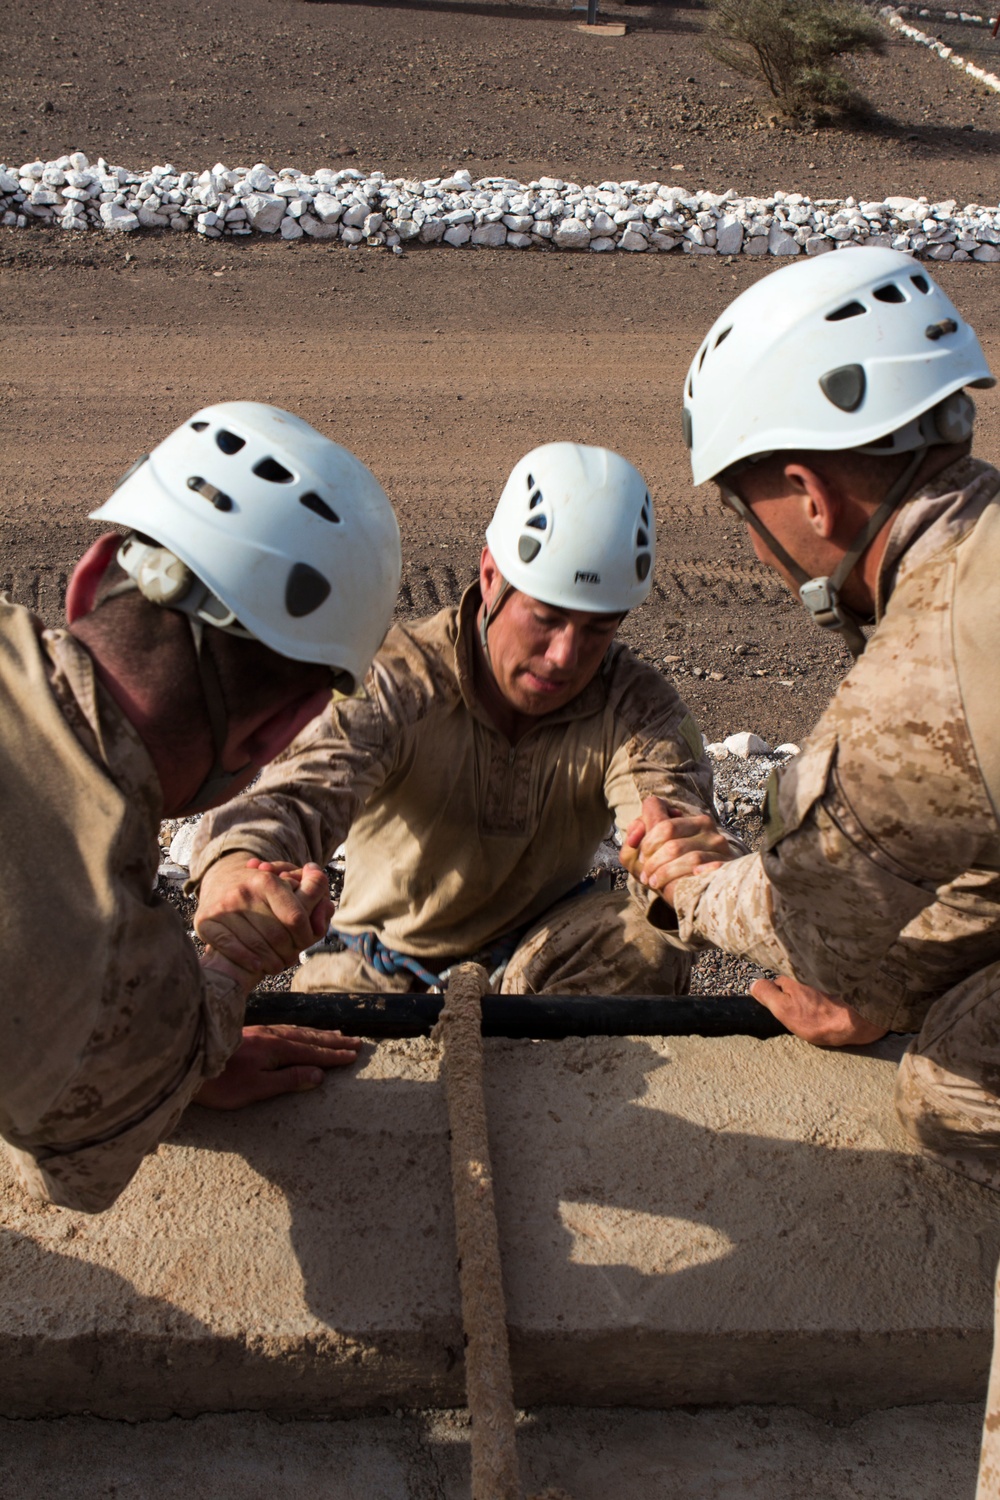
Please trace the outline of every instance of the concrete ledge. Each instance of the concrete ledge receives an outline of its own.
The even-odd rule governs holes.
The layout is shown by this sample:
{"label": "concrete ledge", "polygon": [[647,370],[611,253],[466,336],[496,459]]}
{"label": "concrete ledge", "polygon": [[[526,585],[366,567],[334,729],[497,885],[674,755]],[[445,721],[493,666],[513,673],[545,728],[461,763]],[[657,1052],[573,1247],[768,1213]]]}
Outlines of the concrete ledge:
{"label": "concrete ledge", "polygon": [[[773,1402],[844,1412],[932,1400],[981,1400],[990,1353],[992,1276],[1000,1245],[1000,1198],[919,1160],[892,1117],[892,1058],[817,1052],[794,1040],[490,1042],[490,1104],[517,1395],[520,1404],[649,1405]],[[30,1204],[4,1179],[0,1223],[0,1412],[12,1416],[82,1412],[127,1418],[259,1409],[299,1416],[385,1407],[461,1405],[463,1385],[444,1110],[432,1043],[383,1042],[355,1075],[330,1077],[322,1091],[225,1117],[192,1108],[174,1142],[160,1149],[112,1212],[97,1219]]]}
{"label": "concrete ledge", "polygon": [[[519,1416],[517,1438],[525,1493],[550,1495],[550,1485],[578,1500],[796,1500],[850,1496],[850,1500],[971,1500],[975,1487],[983,1409],[979,1406],[917,1406],[869,1414],[853,1424],[832,1424],[786,1408],[744,1408],[738,1411],[652,1412],[551,1409]],[[30,1421],[0,1421],[0,1491],[6,1500],[90,1500],[113,1495],[122,1500],[289,1500],[320,1494],[326,1500],[470,1500],[468,1420],[462,1412],[437,1412],[328,1421],[277,1422],[263,1415],[213,1415],[196,1419],[133,1424],[78,1417]]]}

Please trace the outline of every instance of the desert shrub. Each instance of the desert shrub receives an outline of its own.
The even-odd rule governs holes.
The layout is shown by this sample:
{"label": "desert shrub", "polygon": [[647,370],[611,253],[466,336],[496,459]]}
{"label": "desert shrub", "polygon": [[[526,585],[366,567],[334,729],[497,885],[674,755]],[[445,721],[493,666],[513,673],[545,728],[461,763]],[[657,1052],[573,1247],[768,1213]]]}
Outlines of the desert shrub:
{"label": "desert shrub", "polygon": [[869,113],[870,106],[839,69],[835,60],[850,53],[877,53],[884,49],[884,32],[875,17],[849,0],[708,0],[709,14],[707,46],[711,55],[744,77],[764,81],[781,114],[789,119],[820,118]]}

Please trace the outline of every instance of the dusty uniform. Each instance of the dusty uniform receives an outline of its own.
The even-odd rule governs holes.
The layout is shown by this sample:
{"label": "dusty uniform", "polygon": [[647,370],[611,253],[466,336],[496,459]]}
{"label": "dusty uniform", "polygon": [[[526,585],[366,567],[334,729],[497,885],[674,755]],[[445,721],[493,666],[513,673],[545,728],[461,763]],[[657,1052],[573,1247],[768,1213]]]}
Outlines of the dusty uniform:
{"label": "dusty uniform", "polygon": [[798,757],[776,776],[769,790],[763,851],[677,885],[675,898],[680,936],[737,952],[848,1000],[864,1017],[890,1029],[920,1031],[900,1068],[896,1101],[905,1126],[927,1151],[953,1169],[1000,1189],[1000,595],[1000,473],[981,462],[966,458],[945,471],[897,516],[882,565],[877,630]]}
{"label": "dusty uniform", "polygon": [[[695,723],[672,686],[615,642],[595,679],[567,707],[540,718],[514,746],[498,731],[474,697],[471,678],[479,586],[468,590],[460,607],[390,632],[367,682],[367,697],[332,705],[261,778],[252,791],[202,819],[191,868],[195,880],[220,856],[236,849],[270,859],[326,862],[347,835],[346,880],[336,926],[349,934],[375,933],[388,946],[437,972],[455,959],[482,952],[512,932],[522,937],[503,982],[509,992],[675,993],[687,982],[690,959],[645,920],[647,897],[643,889],[564,900],[588,872],[614,818],[622,829],[638,814],[643,797],[658,794],[679,808],[700,812],[712,809],[712,776]],[[299,973],[296,987],[314,989],[412,989],[411,974],[379,974],[360,954],[349,953],[315,956]]]}
{"label": "dusty uniform", "polygon": [[0,695],[4,704],[0,738],[0,931],[3,977],[0,1011],[0,1131],[30,1192],[65,1206],[96,1212],[113,1202],[148,1152],[166,1135],[203,1079],[220,1071],[240,1037],[243,999],[233,982],[201,970],[192,944],[172,911],[152,895],[158,857],[159,787],[152,763],[136,733],[95,678],[91,658],[66,631],[48,632],[24,610],[0,601]]}

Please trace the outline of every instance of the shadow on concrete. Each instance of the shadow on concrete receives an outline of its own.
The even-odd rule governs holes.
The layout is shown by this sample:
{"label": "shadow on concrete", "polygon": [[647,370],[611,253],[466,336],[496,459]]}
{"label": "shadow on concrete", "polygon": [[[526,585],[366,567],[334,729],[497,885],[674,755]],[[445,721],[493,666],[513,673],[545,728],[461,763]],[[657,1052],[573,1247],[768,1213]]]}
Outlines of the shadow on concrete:
{"label": "shadow on concrete", "polygon": [[[96,1383],[101,1383],[100,1404],[121,1413],[129,1411],[137,1372],[127,1350],[131,1337],[141,1334],[145,1343],[141,1362],[150,1387],[169,1386],[171,1358],[177,1344],[204,1351],[202,1362],[207,1372],[217,1351],[209,1348],[209,1331],[200,1320],[177,1308],[165,1297],[140,1295],[130,1281],[109,1269],[61,1252],[13,1230],[0,1227],[0,1414],[5,1416],[61,1414],[92,1410]],[[141,1415],[171,1415],[172,1405],[168,1396],[159,1411],[144,1399]]]}
{"label": "shadow on concrete", "polygon": [[[488,1049],[491,1134],[518,1400],[522,1402],[649,1405],[758,1400],[845,1410],[941,1398],[976,1400],[982,1395],[989,1359],[992,1280],[1000,1244],[1000,1206],[981,1190],[904,1151],[851,1146],[867,1125],[831,1143],[753,1134],[738,1125],[749,1113],[746,1100],[733,1099],[732,1124],[715,1129],[664,1108],[664,1070],[679,1066],[639,1040],[552,1044],[554,1066],[541,1081],[532,1044],[495,1044]],[[435,1380],[447,1381],[461,1356],[443,1090],[438,1082],[360,1076],[332,1079],[321,1097],[277,1102],[272,1130],[219,1129],[199,1111],[185,1121],[184,1143],[239,1151],[286,1196],[306,1302],[317,1319],[344,1334],[420,1325],[439,1342]],[[971,1284],[975,1327],[955,1326],[954,1305],[969,1312]],[[690,1080],[678,1078],[677,1099],[692,1103]]]}

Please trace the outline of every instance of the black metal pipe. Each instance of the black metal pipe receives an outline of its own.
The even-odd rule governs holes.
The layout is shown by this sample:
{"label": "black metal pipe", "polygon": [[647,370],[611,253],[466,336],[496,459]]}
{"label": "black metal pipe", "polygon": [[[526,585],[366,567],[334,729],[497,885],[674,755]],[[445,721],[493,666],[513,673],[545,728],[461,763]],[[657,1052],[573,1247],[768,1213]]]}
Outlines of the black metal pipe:
{"label": "black metal pipe", "polygon": [[[761,1005],[746,994],[661,997],[552,995],[538,996],[488,995],[483,998],[483,1036],[512,1038],[559,1039],[576,1036],[662,1036],[695,1035],[710,1037],[744,1035],[763,1039],[785,1034],[786,1029]],[[257,991],[249,997],[245,1024],[287,1024],[333,1030],[369,1038],[427,1037],[441,1012],[443,996],[423,993],[361,994],[273,992]]]}

